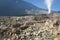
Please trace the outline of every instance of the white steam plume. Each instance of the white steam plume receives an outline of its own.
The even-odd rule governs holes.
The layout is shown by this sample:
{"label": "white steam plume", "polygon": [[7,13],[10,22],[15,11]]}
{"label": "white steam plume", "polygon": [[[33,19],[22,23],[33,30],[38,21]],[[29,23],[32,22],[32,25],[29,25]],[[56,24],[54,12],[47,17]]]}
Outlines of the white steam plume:
{"label": "white steam plume", "polygon": [[46,6],[47,4],[48,12],[49,13],[51,13],[51,8],[53,0],[45,0]]}

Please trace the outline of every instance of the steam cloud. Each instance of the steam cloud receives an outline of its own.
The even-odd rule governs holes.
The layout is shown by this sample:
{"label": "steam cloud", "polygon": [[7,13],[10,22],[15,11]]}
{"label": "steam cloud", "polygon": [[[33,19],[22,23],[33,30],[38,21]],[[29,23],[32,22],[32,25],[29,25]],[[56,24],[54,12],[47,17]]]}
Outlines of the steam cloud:
{"label": "steam cloud", "polygon": [[47,4],[48,12],[49,13],[51,13],[51,8],[53,0],[45,0],[46,6]]}

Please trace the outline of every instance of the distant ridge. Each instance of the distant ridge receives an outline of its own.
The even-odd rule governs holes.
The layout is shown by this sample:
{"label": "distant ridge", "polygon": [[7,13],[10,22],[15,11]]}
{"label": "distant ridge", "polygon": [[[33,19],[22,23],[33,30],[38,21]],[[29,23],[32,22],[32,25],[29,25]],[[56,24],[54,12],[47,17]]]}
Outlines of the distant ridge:
{"label": "distant ridge", "polygon": [[[0,0],[0,16],[21,16],[34,15],[47,14],[48,14],[47,11],[47,10],[40,8],[39,8],[32,4],[24,1],[22,0],[18,0],[16,3],[16,0]],[[33,13],[28,14],[30,13],[26,13],[25,9],[26,10],[32,10],[33,8]],[[60,11],[58,12],[53,11],[55,12],[53,12],[52,10],[52,13],[60,13]],[[35,11],[38,10],[40,11]]]}

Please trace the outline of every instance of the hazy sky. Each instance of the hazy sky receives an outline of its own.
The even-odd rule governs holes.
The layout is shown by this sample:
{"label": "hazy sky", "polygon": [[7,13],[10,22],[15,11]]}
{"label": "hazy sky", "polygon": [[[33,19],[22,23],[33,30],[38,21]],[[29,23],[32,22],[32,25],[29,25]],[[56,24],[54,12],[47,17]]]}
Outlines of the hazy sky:
{"label": "hazy sky", "polygon": [[[23,0],[33,4],[38,7],[41,8],[47,9],[47,7],[44,2],[46,0]],[[60,0],[54,0],[52,4],[52,10],[60,11]]]}

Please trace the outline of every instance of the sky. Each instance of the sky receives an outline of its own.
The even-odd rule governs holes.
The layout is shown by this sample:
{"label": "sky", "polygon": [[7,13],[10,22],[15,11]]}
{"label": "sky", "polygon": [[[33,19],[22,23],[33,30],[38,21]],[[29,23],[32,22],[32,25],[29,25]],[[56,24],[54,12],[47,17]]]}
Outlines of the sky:
{"label": "sky", "polygon": [[[44,1],[46,0],[23,0],[30,3],[31,3],[36,6],[40,8],[47,9],[47,6],[46,6]],[[54,0],[52,4],[52,9],[50,10],[59,11],[60,11],[60,0]]]}

